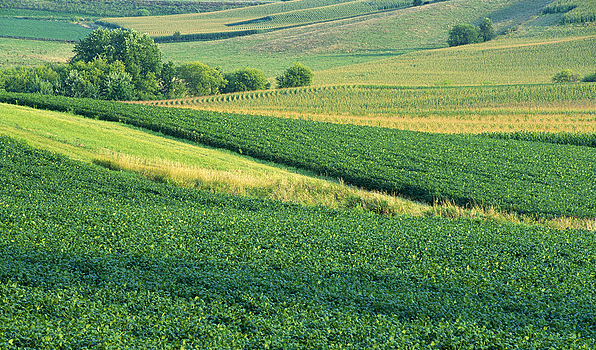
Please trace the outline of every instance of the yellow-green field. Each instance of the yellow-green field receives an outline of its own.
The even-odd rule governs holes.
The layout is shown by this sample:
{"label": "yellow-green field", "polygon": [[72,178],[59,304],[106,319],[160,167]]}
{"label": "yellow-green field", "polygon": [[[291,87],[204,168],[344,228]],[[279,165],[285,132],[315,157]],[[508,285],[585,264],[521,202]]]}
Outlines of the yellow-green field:
{"label": "yellow-green field", "polygon": [[564,69],[571,69],[582,75],[596,72],[596,61],[593,56],[596,51],[596,33],[584,36],[550,39],[528,38],[505,38],[479,44],[425,51],[420,51],[392,58],[356,65],[340,67],[318,72],[315,76],[315,84],[379,84],[418,86],[449,85],[478,85],[548,83],[556,73]]}
{"label": "yellow-green field", "polygon": [[65,63],[71,57],[74,44],[69,43],[45,41],[28,40],[0,38],[0,68],[12,67],[20,65],[25,65],[29,66],[38,65],[46,63]]}
{"label": "yellow-green field", "polygon": [[252,92],[177,100],[144,102],[162,106],[190,108],[306,119],[338,123],[345,123],[430,132],[451,133],[474,133],[528,131],[553,132],[573,132],[596,133],[596,84],[532,85],[416,88],[377,86],[338,86],[299,88],[287,90]]}

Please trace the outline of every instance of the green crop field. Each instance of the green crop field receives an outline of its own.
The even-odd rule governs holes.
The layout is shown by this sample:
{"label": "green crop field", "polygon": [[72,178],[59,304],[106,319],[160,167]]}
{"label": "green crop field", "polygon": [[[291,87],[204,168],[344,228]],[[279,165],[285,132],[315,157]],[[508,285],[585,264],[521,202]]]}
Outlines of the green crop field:
{"label": "green crop field", "polygon": [[0,68],[14,67],[22,65],[31,66],[48,63],[64,63],[72,56],[73,44],[71,43],[48,41],[22,40],[16,39],[0,38]]}
{"label": "green crop field", "polygon": [[0,287],[3,306],[0,310],[0,339],[2,348],[162,348],[324,348],[558,348],[575,349],[595,347],[594,312],[596,255],[593,232],[571,230],[559,231],[473,221],[399,217],[395,218],[284,205],[275,202],[250,200],[186,190],[147,181],[129,174],[111,172],[33,149],[2,137],[0,141],[0,255]]}
{"label": "green crop field", "polygon": [[75,41],[84,37],[92,31],[91,29],[72,23],[57,21],[30,19],[14,18],[0,18],[0,36],[6,37],[29,38],[52,40]]}
{"label": "green crop field", "polygon": [[[126,49],[123,64],[100,61],[87,65],[56,66],[43,78],[22,74],[25,90],[52,94],[94,92],[94,73],[106,78],[96,94],[147,89],[146,98],[189,95],[193,77],[182,74],[183,63],[200,61],[219,70],[234,86],[237,68],[261,68],[274,89],[156,101],[119,102],[0,91],[0,349],[492,349],[596,349],[596,82],[596,0],[433,0],[419,4],[412,0],[101,0],[0,0],[0,68],[70,61],[74,43],[96,26],[130,28],[151,34],[163,54],[149,74],[139,73],[147,65]],[[448,47],[449,30],[458,24],[480,25],[490,19],[498,36],[482,43]],[[278,89],[275,79],[298,61],[314,72],[311,86]],[[128,45],[104,43],[110,58]]]}
{"label": "green crop field", "polygon": [[549,85],[530,85],[449,87],[349,86],[312,87],[278,90],[250,92],[162,101],[148,101],[147,104],[163,106],[276,116],[352,124],[387,127],[408,130],[448,133],[477,133],[523,131],[596,133],[596,84],[569,84]]}
{"label": "green crop field", "polygon": [[556,0],[543,11],[546,13],[564,13],[562,20],[563,23],[577,23],[592,22],[596,21],[596,1],[592,0]]}
{"label": "green crop field", "polygon": [[2,101],[53,110],[70,111],[89,117],[122,122],[209,145],[292,166],[343,179],[346,183],[373,190],[384,191],[431,203],[436,200],[448,200],[460,205],[481,204],[529,215],[552,217],[568,216],[593,218],[596,212],[595,191],[596,168],[592,160],[596,155],[596,149],[589,147],[495,139],[475,136],[429,134],[397,130],[245,115],[226,114],[68,98],[5,93],[0,95]]}

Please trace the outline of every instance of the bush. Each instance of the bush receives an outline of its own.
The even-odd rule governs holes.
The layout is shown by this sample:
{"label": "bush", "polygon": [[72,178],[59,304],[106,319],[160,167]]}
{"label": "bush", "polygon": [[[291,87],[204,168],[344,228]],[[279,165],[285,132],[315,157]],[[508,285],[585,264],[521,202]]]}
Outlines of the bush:
{"label": "bush", "polygon": [[227,83],[222,92],[228,93],[245,91],[262,90],[269,89],[271,85],[262,71],[254,68],[244,68],[225,75],[225,79]]}
{"label": "bush", "polygon": [[580,81],[581,78],[580,75],[576,73],[569,69],[566,69],[561,71],[553,76],[552,81],[555,83],[576,82]]}
{"label": "bush", "polygon": [[450,47],[464,45],[468,44],[479,43],[483,41],[483,37],[479,31],[475,26],[468,24],[457,24],[450,30],[449,35],[448,43]]}
{"label": "bush", "polygon": [[596,73],[593,73],[586,76],[581,80],[584,82],[596,82]]}
{"label": "bush", "polygon": [[180,66],[177,70],[177,75],[186,83],[186,87],[189,93],[194,96],[212,95],[220,92],[220,90],[224,85],[224,79],[220,71],[205,64],[198,62],[194,62],[192,63],[187,63]]}
{"label": "bush", "polygon": [[484,42],[494,39],[496,36],[492,20],[488,18],[484,18],[481,23],[479,27],[479,31],[482,38]]}
{"label": "bush", "polygon": [[278,88],[285,88],[294,87],[309,86],[312,82],[313,74],[311,70],[307,67],[299,63],[295,63],[292,67],[288,68],[284,73],[284,74],[276,78]]}

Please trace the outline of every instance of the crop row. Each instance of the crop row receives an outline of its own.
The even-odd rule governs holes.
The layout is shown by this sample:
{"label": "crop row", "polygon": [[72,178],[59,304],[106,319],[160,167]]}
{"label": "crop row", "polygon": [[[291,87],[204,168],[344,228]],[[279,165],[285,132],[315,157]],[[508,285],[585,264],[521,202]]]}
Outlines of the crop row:
{"label": "crop row", "polygon": [[0,291],[0,348],[138,348],[236,349],[289,348],[557,348],[574,349],[595,347],[596,253],[593,232],[560,231],[464,220],[455,221],[433,218],[386,217],[230,197],[154,183],[126,173],[111,172],[33,149],[5,138],[0,138]]}
{"label": "crop row", "polygon": [[513,107],[530,107],[563,102],[584,102],[596,99],[596,84],[548,84],[453,87],[418,87],[354,85],[344,86],[311,87],[255,92],[246,92],[181,100],[179,104],[185,106],[199,105],[264,109],[268,109],[277,106],[278,110],[324,114],[347,114],[351,112],[357,115],[366,113],[394,115],[400,113],[409,113],[428,110],[446,110],[468,108]]}
{"label": "crop row", "polygon": [[596,21],[596,0],[557,0],[548,6],[542,11],[545,13],[564,13],[562,21],[564,23],[577,23],[592,22]]}
{"label": "crop row", "polygon": [[520,131],[560,133],[580,132],[586,134],[596,134],[596,112],[594,108],[596,96],[596,84],[550,84],[544,85],[483,86],[467,87],[428,87],[422,88],[387,86],[326,86],[239,93],[164,101],[148,101],[144,103],[163,106],[192,108],[253,114],[259,114],[363,125],[420,131],[446,133],[478,133],[497,132],[506,133]]}
{"label": "crop row", "polygon": [[122,122],[209,145],[228,149],[260,159],[281,163],[343,179],[348,183],[365,188],[396,193],[427,202],[445,199],[461,205],[474,204],[488,205],[532,215],[594,217],[596,212],[596,164],[592,161],[596,156],[595,148],[496,139],[474,136],[432,134],[350,125],[344,125],[247,115],[220,113],[115,103],[90,100],[36,95],[1,93],[0,100],[45,109],[68,111],[88,117]]}
{"label": "crop row", "polygon": [[596,134],[574,133],[553,133],[531,132],[516,132],[512,133],[487,133],[482,135],[484,136],[503,139],[511,139],[527,141],[542,142],[546,142],[558,144],[592,147],[596,147]]}

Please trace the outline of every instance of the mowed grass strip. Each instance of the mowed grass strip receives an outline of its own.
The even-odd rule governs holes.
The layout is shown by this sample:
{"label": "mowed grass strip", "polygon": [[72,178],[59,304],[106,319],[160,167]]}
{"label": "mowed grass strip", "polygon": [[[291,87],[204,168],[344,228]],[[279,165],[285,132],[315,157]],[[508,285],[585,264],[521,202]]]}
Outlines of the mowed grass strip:
{"label": "mowed grass strip", "polygon": [[128,348],[165,346],[208,349],[223,348],[427,348],[438,347],[553,348],[576,349],[596,347],[594,326],[596,245],[593,232],[571,230],[561,231],[473,221],[382,216],[291,205],[198,192],[147,181],[133,174],[115,173],[31,148],[0,136],[0,290],[2,297],[0,336],[7,348]]}
{"label": "mowed grass strip", "polygon": [[446,200],[462,206],[477,204],[539,217],[559,217],[568,216],[593,218],[596,212],[596,166],[593,161],[596,154],[595,148],[458,135],[430,134],[382,128],[336,124],[249,115],[219,113],[125,104],[112,102],[22,94],[2,93],[0,97],[2,101],[56,110],[67,110],[89,117],[123,122],[209,145],[227,149],[257,158],[291,166],[342,179],[347,183],[364,188],[392,193],[427,202]]}
{"label": "mowed grass strip", "polygon": [[148,104],[168,107],[189,108],[226,112],[242,113],[340,123],[392,128],[406,130],[445,133],[529,132],[568,133],[596,133],[596,84],[568,84],[558,85],[539,85],[486,86],[468,87],[430,87],[426,88],[391,86],[333,86],[300,88],[281,90],[250,92],[174,100],[142,102]]}

